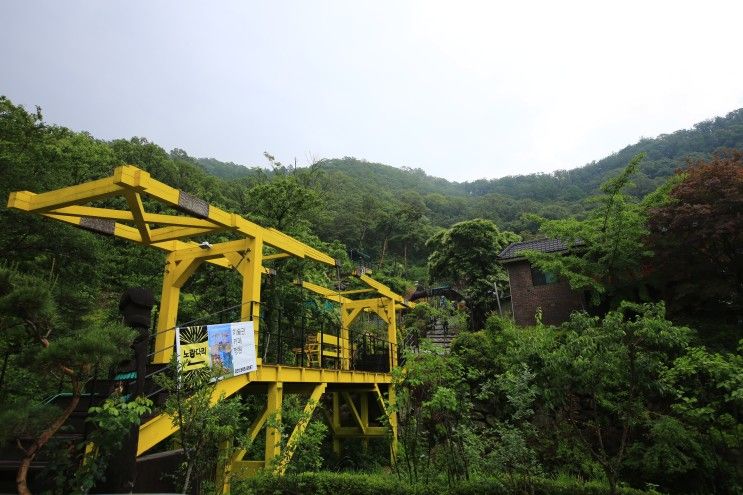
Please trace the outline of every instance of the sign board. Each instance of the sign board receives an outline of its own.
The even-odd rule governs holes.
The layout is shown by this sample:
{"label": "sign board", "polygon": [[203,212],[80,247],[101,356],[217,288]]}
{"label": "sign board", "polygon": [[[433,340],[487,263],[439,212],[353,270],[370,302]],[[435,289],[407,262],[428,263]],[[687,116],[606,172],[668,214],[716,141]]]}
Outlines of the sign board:
{"label": "sign board", "polygon": [[184,372],[190,372],[210,368],[217,368],[223,371],[222,377],[236,376],[257,370],[253,322],[234,322],[219,324],[182,327],[178,327],[176,333],[176,349],[179,362]]}

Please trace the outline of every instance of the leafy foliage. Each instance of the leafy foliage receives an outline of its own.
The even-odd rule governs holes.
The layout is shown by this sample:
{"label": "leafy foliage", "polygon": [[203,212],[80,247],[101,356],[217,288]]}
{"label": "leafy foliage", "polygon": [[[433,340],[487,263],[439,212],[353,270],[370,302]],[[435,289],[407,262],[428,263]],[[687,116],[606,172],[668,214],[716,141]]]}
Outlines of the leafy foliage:
{"label": "leafy foliage", "polygon": [[699,160],[679,175],[668,195],[668,202],[651,210],[649,225],[651,233],[650,244],[657,255],[655,264],[656,278],[661,284],[664,298],[669,302],[669,309],[676,313],[683,313],[721,320],[732,319],[743,312],[743,185],[743,151],[728,151],[708,160]]}
{"label": "leafy foliage", "polygon": [[432,279],[440,281],[447,281],[465,290],[472,313],[473,326],[481,329],[485,319],[486,303],[491,297],[494,284],[507,281],[507,276],[497,260],[497,254],[510,243],[520,240],[519,236],[511,232],[503,232],[490,220],[476,219],[455,224],[450,229],[438,232],[425,243],[431,251],[428,261],[429,272]]}
{"label": "leafy foliage", "polygon": [[[0,382],[0,425],[0,439],[14,440],[23,453],[16,481],[20,494],[28,494],[27,478],[29,467],[40,451],[64,424],[79,402],[85,384],[93,378],[99,369],[106,370],[113,364],[127,358],[134,335],[131,330],[114,323],[70,327],[60,318],[53,286],[45,280],[6,269],[0,269],[0,326],[5,356]],[[59,383],[59,392],[68,391],[69,396],[61,410],[51,404],[53,399],[40,394],[51,395],[50,383]],[[11,359],[11,371],[7,372],[8,363]]]}
{"label": "leafy foliage", "polygon": [[[50,463],[46,470],[53,479],[56,494],[87,494],[97,483],[105,478],[106,469],[113,455],[122,445],[124,440],[131,432],[131,428],[140,424],[141,417],[151,411],[152,401],[143,397],[138,397],[133,401],[127,402],[122,396],[113,396],[103,402],[101,406],[91,407],[86,421],[95,427],[85,441],[79,442],[67,448],[55,449]],[[86,455],[86,449],[94,445],[93,450]]]}
{"label": "leafy foliage", "polygon": [[598,304],[602,295],[613,297],[615,304],[630,293],[641,274],[645,262],[653,254],[645,247],[644,240],[648,233],[647,228],[646,205],[632,200],[624,192],[644,155],[636,155],[620,175],[609,180],[601,186],[602,195],[593,200],[598,205],[590,211],[585,219],[570,218],[557,220],[535,219],[539,224],[540,232],[549,238],[560,239],[568,246],[569,252],[546,253],[528,250],[523,254],[539,268],[566,278],[574,290],[590,290],[594,304]]}
{"label": "leafy foliage", "polygon": [[[362,495],[421,495],[435,493],[446,495],[468,495],[473,494],[510,495],[521,492],[515,491],[499,478],[480,478],[450,486],[440,482],[424,484],[408,484],[384,473],[372,474],[320,472],[286,476],[278,478],[261,476],[237,483],[231,492],[235,495],[286,495],[300,493],[310,495],[329,495],[341,493],[350,493]],[[541,478],[535,479],[531,493],[535,495],[608,495],[606,487],[598,483],[572,479],[556,479]],[[637,495],[659,493],[652,491],[644,491],[628,488],[621,488],[617,491],[621,495]]]}
{"label": "leafy foliage", "polygon": [[[603,160],[575,170],[458,184],[427,176],[421,169],[400,169],[349,158],[318,161],[307,167],[286,167],[266,153],[272,169],[246,168],[209,159],[195,159],[179,148],[168,152],[143,137],[107,141],[45,123],[41,116],[0,97],[0,195],[15,190],[45,191],[104,176],[120,163],[136,164],[157,178],[223,208],[283,230],[341,260],[342,273],[332,273],[300,260],[272,260],[266,265],[277,273],[264,282],[267,327],[306,310],[307,299],[293,283],[298,277],[342,290],[358,288],[341,279],[357,262],[374,269],[374,275],[402,294],[424,279],[458,284],[465,292],[475,332],[460,332],[448,356],[423,343],[396,375],[397,399],[390,405],[400,416],[400,446],[395,468],[399,476],[291,475],[283,480],[260,479],[235,490],[266,492],[424,493],[432,489],[444,493],[632,493],[623,484],[681,492],[730,493],[740,492],[741,370],[739,339],[741,198],[740,152],[708,158],[718,147],[743,145],[743,110],[655,140],[645,139]],[[129,286],[157,287],[161,284],[162,254],[5,209],[0,244],[7,264],[0,273],[0,441],[11,442],[21,435],[39,435],[65,413],[43,400],[60,392],[75,394],[95,372],[121,357],[128,348],[129,331],[112,323],[119,292]],[[536,263],[607,302],[593,316],[578,314],[560,327],[516,328],[507,318],[487,317],[493,284],[507,280],[494,258],[507,243],[535,236],[540,227],[543,234],[569,241],[575,250],[563,257],[532,256]],[[188,484],[207,479],[221,458],[216,444],[246,431],[244,410],[257,404],[228,400],[208,408],[211,383],[186,391],[174,376],[165,384],[173,393],[166,407],[182,428],[177,445],[185,449]],[[204,267],[182,289],[181,320],[235,320],[241,281],[232,273]],[[311,421],[290,469],[298,472],[328,465],[323,422]],[[406,319],[404,330],[422,337],[431,318],[442,318],[422,305]],[[100,412],[114,429],[135,417],[117,406]],[[289,398],[284,404],[282,432],[301,417],[301,408]],[[715,348],[705,346],[707,329],[726,336]],[[693,165],[666,183],[666,179],[691,155]],[[666,300],[673,322],[666,319],[662,304],[638,305],[647,300]],[[366,465],[384,465],[388,460],[382,449]],[[165,212],[163,205],[146,201],[147,211]],[[209,239],[217,242],[231,239],[227,232]],[[702,329],[698,336],[677,321]],[[431,483],[426,485],[402,483],[400,478]],[[116,206],[115,200],[102,200],[101,206]],[[576,484],[575,477],[597,481]]]}
{"label": "leafy foliage", "polygon": [[204,480],[211,479],[218,464],[224,462],[232,456],[237,449],[246,448],[250,444],[241,432],[245,432],[247,428],[242,412],[243,406],[239,397],[220,400],[212,404],[212,397],[217,378],[222,374],[222,370],[214,369],[212,373],[193,373],[186,375],[183,365],[174,361],[170,365],[172,373],[161,373],[155,376],[156,383],[168,394],[163,410],[172,418],[173,426],[178,429],[175,438],[178,447],[183,450],[184,460],[181,466],[178,480],[182,480],[181,493],[188,493],[193,483],[198,493]]}

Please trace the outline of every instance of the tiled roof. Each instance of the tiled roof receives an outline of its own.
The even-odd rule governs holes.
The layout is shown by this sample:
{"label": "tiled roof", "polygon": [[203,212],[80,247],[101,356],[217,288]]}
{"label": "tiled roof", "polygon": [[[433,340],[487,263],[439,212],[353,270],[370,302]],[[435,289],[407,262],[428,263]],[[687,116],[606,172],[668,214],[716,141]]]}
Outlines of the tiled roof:
{"label": "tiled roof", "polygon": [[[568,245],[562,241],[557,239],[541,239],[539,240],[527,241],[509,244],[497,257],[502,260],[508,260],[520,257],[523,251],[530,250],[545,252],[552,252],[565,251],[568,249]],[[583,241],[577,240],[573,245],[582,245]]]}

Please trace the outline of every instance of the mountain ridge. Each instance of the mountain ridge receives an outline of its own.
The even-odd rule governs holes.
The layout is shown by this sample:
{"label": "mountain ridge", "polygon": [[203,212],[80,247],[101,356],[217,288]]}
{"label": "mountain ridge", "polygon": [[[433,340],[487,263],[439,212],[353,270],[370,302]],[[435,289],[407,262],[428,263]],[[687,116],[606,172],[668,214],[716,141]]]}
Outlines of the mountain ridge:
{"label": "mountain ridge", "polygon": [[[397,167],[353,157],[323,159],[315,165],[330,172],[340,172],[354,179],[369,182],[398,191],[413,189],[423,194],[436,193],[454,196],[485,196],[491,194],[500,194],[517,199],[536,196],[554,200],[575,201],[596,190],[601,183],[619,170],[637,153],[645,152],[647,156],[640,167],[638,175],[635,179],[638,195],[651,191],[678,168],[683,168],[687,161],[708,156],[721,148],[743,148],[743,107],[730,112],[723,117],[717,117],[699,122],[688,129],[681,129],[669,134],[661,134],[654,138],[643,138],[605,157],[571,169],[562,169],[550,172],[506,176],[495,179],[481,179],[459,182],[429,175],[422,168]],[[196,158],[197,163],[208,173],[228,180],[241,177],[268,174],[272,171],[259,167],[249,167],[231,162],[222,162],[213,158]]]}

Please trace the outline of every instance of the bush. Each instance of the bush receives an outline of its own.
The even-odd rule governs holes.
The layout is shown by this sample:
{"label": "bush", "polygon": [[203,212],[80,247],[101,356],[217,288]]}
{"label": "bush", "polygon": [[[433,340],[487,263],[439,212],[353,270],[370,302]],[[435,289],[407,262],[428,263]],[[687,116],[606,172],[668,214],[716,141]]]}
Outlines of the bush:
{"label": "bush", "polygon": [[[445,482],[426,484],[409,484],[399,479],[394,474],[366,474],[323,472],[316,472],[280,477],[262,476],[233,482],[231,495],[337,495],[344,494],[367,495],[421,495],[433,493],[440,495],[512,495],[530,492],[534,495],[607,495],[609,491],[607,484],[598,482],[583,482],[576,480],[557,480],[538,478],[530,478],[531,486],[510,487],[503,481],[496,478],[484,478],[458,483],[452,487],[447,486]],[[629,488],[618,488],[617,493],[621,495],[640,495],[653,493]]]}

